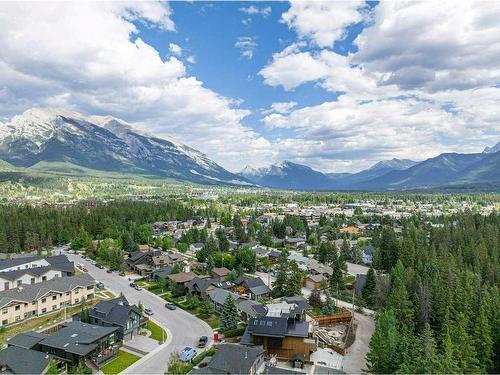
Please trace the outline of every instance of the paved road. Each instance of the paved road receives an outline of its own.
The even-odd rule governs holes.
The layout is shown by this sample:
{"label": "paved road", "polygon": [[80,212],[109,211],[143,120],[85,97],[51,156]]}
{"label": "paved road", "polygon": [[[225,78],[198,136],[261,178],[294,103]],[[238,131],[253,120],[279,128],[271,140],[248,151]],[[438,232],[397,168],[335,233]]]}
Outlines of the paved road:
{"label": "paved road", "polygon": [[348,271],[348,273],[355,276],[358,274],[367,274],[369,269],[369,267],[363,265],[346,262]]}
{"label": "paved road", "polygon": [[181,309],[169,310],[164,307],[165,301],[161,298],[145,290],[137,291],[129,286],[129,282],[127,277],[122,277],[115,273],[108,274],[105,269],[100,269],[91,264],[89,261],[83,260],[80,256],[71,254],[66,254],[70,260],[74,261],[76,265],[82,263],[88,269],[88,273],[95,279],[103,283],[107,289],[118,295],[122,292],[129,301],[134,304],[141,302],[146,307],[152,308],[154,314],[153,318],[169,330],[169,339],[170,343],[163,346],[161,350],[156,351],[147,361],[141,361],[139,366],[133,366],[124,372],[124,374],[163,374],[166,370],[171,353],[176,352],[180,352],[184,347],[189,346],[196,347],[198,341],[201,336],[206,336],[210,338],[213,336],[213,330],[203,321],[195,317]]}

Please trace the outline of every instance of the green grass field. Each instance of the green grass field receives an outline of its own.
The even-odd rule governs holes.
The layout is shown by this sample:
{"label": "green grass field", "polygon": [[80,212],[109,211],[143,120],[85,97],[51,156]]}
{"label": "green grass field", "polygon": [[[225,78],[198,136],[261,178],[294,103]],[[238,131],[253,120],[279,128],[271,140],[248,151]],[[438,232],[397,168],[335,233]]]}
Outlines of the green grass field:
{"label": "green grass field", "polygon": [[167,339],[167,335],[165,331],[159,326],[155,323],[153,321],[149,320],[146,325],[145,328],[152,332],[151,333],[150,339],[151,338],[160,342],[161,342]]}
{"label": "green grass field", "polygon": [[130,366],[142,357],[138,356],[121,350],[119,350],[116,358],[111,362],[105,365],[101,370],[104,374],[117,374],[121,372]]}

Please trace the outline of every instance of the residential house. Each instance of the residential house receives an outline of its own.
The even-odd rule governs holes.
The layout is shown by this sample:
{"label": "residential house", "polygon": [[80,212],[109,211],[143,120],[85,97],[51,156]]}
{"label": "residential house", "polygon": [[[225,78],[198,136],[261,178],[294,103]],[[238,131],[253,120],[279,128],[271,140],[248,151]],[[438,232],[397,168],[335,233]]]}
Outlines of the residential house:
{"label": "residential house", "polygon": [[208,291],[207,296],[208,299],[213,305],[214,310],[220,313],[223,311],[223,307],[226,300],[229,295],[235,302],[236,307],[241,319],[245,321],[253,317],[261,316],[267,313],[265,306],[256,301],[250,300],[235,293],[230,291],[219,288],[215,288]]}
{"label": "residential house", "polygon": [[265,368],[265,360],[264,356],[265,352],[261,346],[250,346],[228,343],[217,346],[219,347],[207,366],[196,369],[190,372],[190,374],[246,374],[251,375],[262,374]]}
{"label": "residential house", "polygon": [[0,292],[0,320],[2,326],[17,322],[50,312],[58,310],[67,306],[71,306],[79,304],[83,300],[90,300],[94,298],[95,290],[95,280],[91,278],[88,274],[83,274],[78,276],[62,277],[58,277],[51,280],[35,284],[23,285],[19,288],[7,290]]}
{"label": "residential house", "polygon": [[127,340],[132,338],[139,333],[142,314],[138,307],[134,305],[130,305],[125,297],[119,297],[117,298],[98,302],[93,308],[89,310],[90,323],[101,326],[112,327],[119,327],[116,332],[118,340]]}
{"label": "residential house", "polygon": [[374,248],[371,244],[372,243],[368,243],[362,248],[361,253],[361,255],[363,263],[367,264],[371,264],[373,260],[373,256]]}
{"label": "residential house", "polygon": [[235,280],[233,290],[240,294],[247,295],[250,299],[257,300],[262,297],[268,297],[271,292],[270,288],[259,278],[255,278],[242,275]]}
{"label": "residential house", "polygon": [[167,279],[174,283],[175,283],[177,292],[179,294],[183,294],[187,293],[188,290],[186,286],[188,282],[189,282],[197,277],[197,275],[191,272],[180,272],[182,273],[171,274],[167,276]]}
{"label": "residential house", "polygon": [[207,292],[215,288],[216,287],[212,284],[218,280],[196,277],[186,283],[185,286],[187,288],[187,292],[192,295],[197,296],[203,299],[207,299]]}
{"label": "residential house", "polygon": [[48,370],[50,361],[52,356],[46,354],[35,350],[12,346],[8,346],[8,347],[0,351],[0,373],[5,374],[46,374]]}
{"label": "residential house", "polygon": [[189,251],[195,253],[203,249],[204,245],[204,243],[194,243],[189,246]]}
{"label": "residential house", "polygon": [[106,327],[74,321],[70,322],[62,323],[62,328],[53,333],[48,337],[40,341],[40,351],[49,354],[71,366],[75,366],[85,359],[90,360],[94,365],[98,367],[115,357],[119,347],[116,332],[120,329],[117,327]]}
{"label": "residential house", "polygon": [[230,272],[230,270],[224,267],[220,267],[222,268],[213,268],[211,274],[213,276],[211,277],[220,281],[224,281],[229,274]]}
{"label": "residential house", "polygon": [[324,289],[325,285],[327,286],[328,284],[328,279],[322,274],[309,274],[305,279],[305,287],[311,290],[319,290]]}

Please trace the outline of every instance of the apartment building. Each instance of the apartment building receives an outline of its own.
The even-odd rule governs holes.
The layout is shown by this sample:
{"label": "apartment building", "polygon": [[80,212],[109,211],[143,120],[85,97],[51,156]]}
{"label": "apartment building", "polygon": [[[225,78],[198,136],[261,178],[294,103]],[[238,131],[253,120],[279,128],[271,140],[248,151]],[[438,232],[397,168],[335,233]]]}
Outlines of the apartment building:
{"label": "apartment building", "polygon": [[39,283],[23,285],[15,289],[4,290],[0,292],[0,325],[3,326],[35,317],[69,306],[78,305],[83,299],[88,300],[94,299],[95,293],[95,280],[86,274],[78,276],[60,277]]}

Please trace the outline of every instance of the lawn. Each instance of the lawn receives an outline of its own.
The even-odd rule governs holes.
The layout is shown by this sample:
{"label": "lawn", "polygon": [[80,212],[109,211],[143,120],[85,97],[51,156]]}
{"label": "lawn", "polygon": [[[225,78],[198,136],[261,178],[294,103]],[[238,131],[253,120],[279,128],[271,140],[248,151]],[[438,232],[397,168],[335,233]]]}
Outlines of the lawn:
{"label": "lawn", "polygon": [[104,374],[117,374],[121,372],[130,366],[142,357],[138,356],[121,350],[119,350],[115,359],[104,366],[101,370]]}
{"label": "lawn", "polygon": [[162,342],[167,339],[167,335],[165,331],[159,326],[155,323],[153,321],[149,320],[146,325],[145,328],[150,331],[151,331],[151,336],[149,337],[160,342]]}

